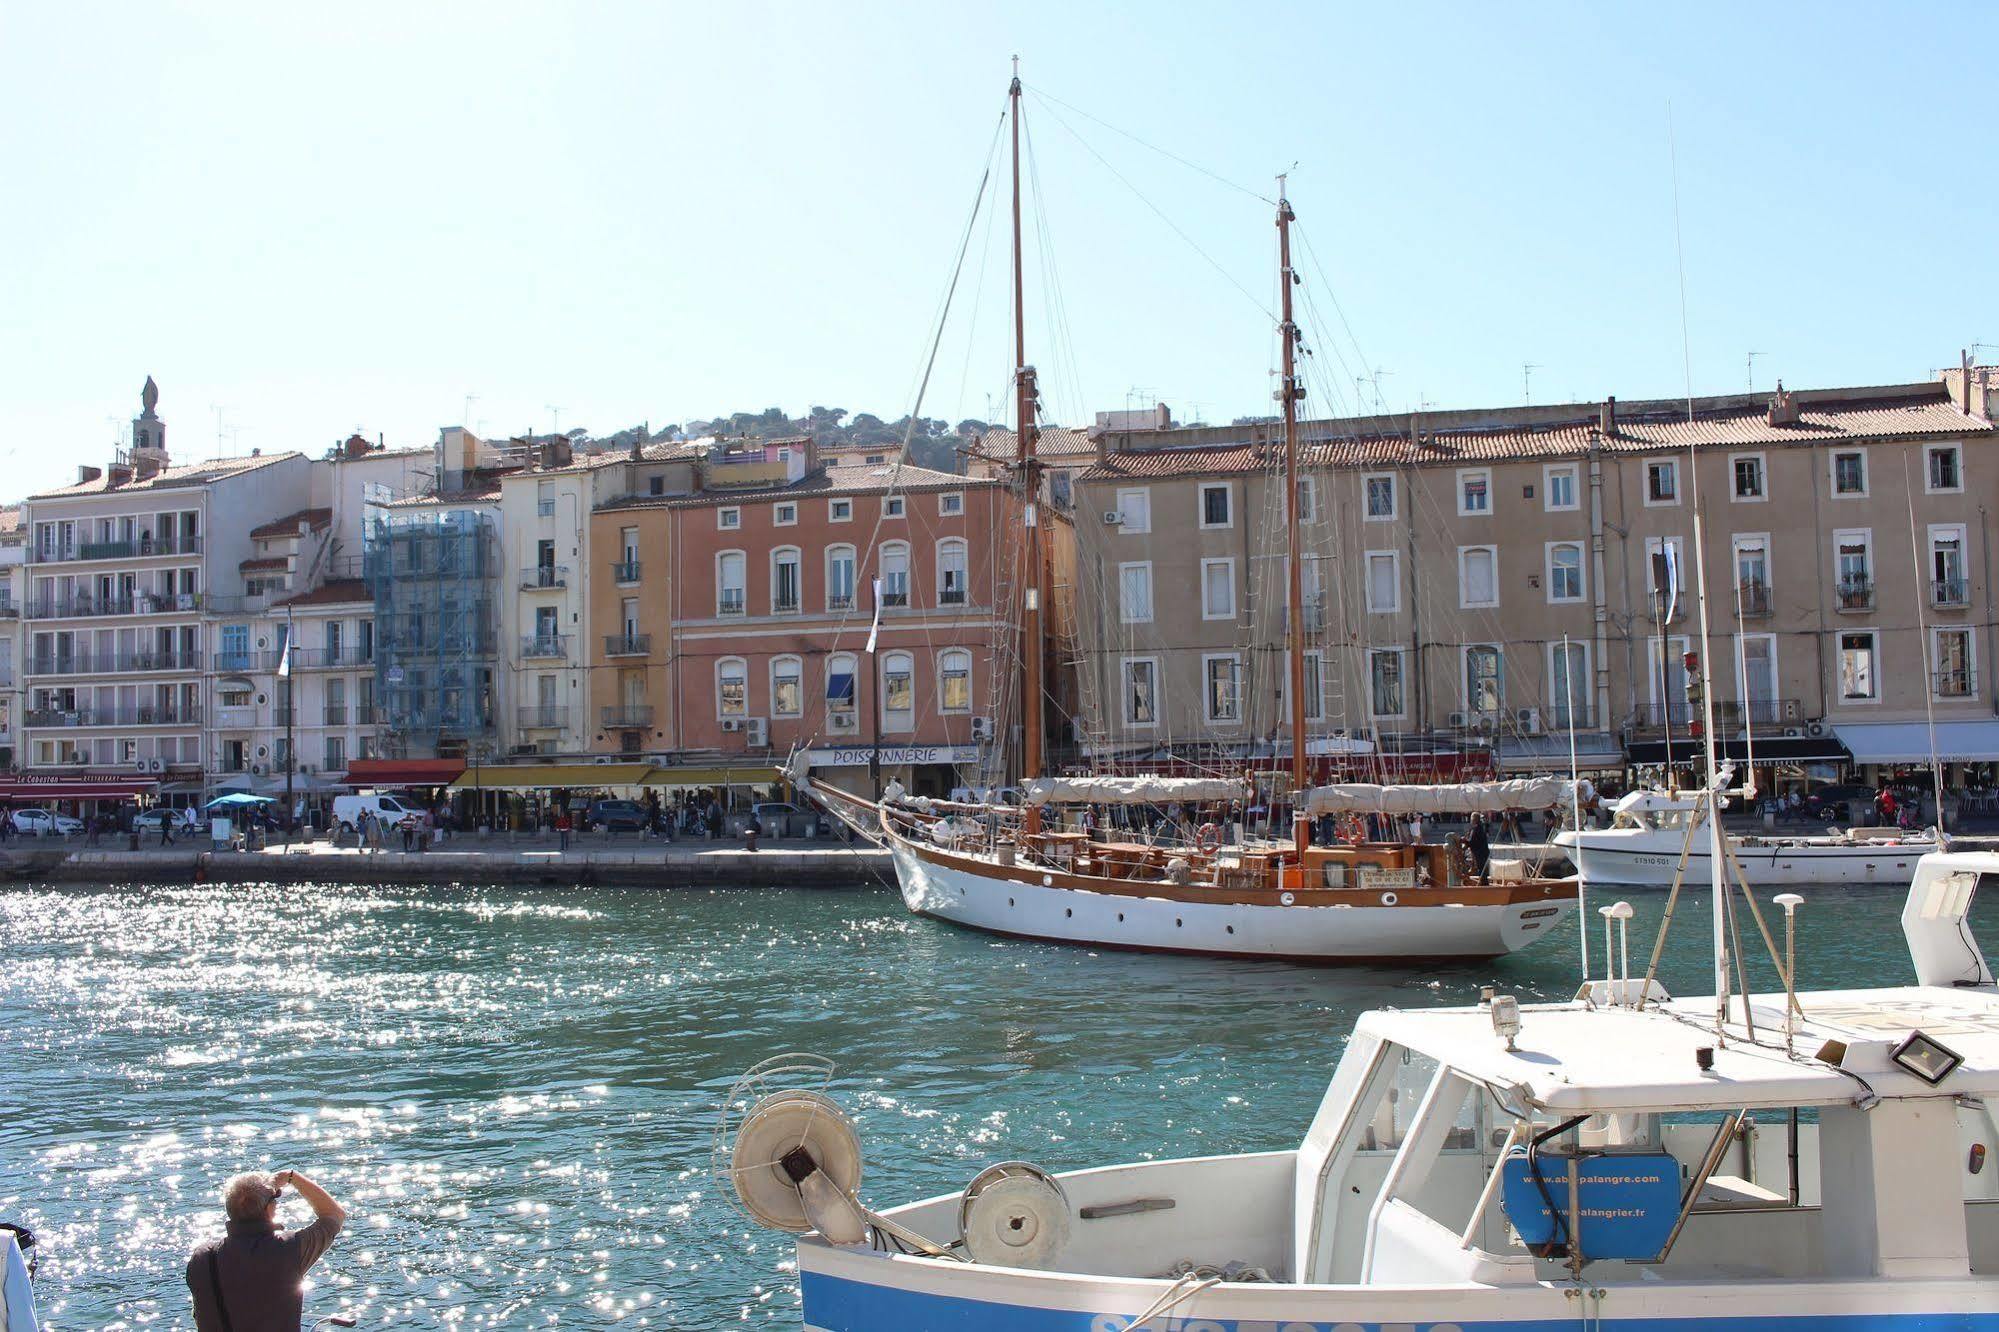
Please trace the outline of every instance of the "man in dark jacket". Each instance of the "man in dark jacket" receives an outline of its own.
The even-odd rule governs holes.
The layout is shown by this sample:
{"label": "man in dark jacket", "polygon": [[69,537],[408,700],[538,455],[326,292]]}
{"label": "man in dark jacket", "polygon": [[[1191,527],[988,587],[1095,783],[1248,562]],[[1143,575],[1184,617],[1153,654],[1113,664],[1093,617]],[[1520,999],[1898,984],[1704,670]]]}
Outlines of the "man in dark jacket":
{"label": "man in dark jacket", "polygon": [[[297,1171],[285,1170],[275,1174],[249,1173],[235,1176],[226,1184],[223,1198],[227,1220],[226,1237],[198,1244],[187,1265],[186,1278],[192,1298],[197,1332],[300,1332],[303,1310],[303,1278],[336,1239],[346,1214],[326,1191]],[[289,1234],[277,1226],[277,1206],[287,1188],[294,1188],[316,1214],[313,1222]]]}

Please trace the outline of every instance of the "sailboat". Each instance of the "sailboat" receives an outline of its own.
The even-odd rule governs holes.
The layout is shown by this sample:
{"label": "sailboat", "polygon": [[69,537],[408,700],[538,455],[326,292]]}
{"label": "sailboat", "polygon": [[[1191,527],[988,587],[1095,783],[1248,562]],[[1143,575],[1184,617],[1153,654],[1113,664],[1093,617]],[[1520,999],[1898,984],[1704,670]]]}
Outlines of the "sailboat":
{"label": "sailboat", "polygon": [[[1550,934],[1578,906],[1577,882],[1540,876],[1523,862],[1481,858],[1458,836],[1441,843],[1368,840],[1368,816],[1380,827],[1408,815],[1492,815],[1572,804],[1573,784],[1553,778],[1431,787],[1346,783],[1312,788],[1307,781],[1304,621],[1298,475],[1299,329],[1293,317],[1291,227],[1295,216],[1280,176],[1275,219],[1280,243],[1283,438],[1288,550],[1288,686],[1293,834],[1288,841],[1248,839],[1233,812],[1254,800],[1247,781],[1226,775],[1188,777],[1046,772],[1044,653],[1050,586],[1037,453],[1037,378],[1026,348],[1021,233],[1021,84],[1016,72],[1008,93],[1012,135],[1015,437],[1012,482],[1019,509],[1015,558],[1022,613],[1015,646],[1023,720],[1019,785],[1022,807],[908,797],[894,784],[875,801],[860,800],[813,778],[793,761],[792,778],[891,854],[903,900],[912,911],[998,934],[1103,947],[1319,962],[1482,958],[1508,954]],[[1063,810],[1112,806],[1197,810],[1186,840],[1112,840],[1066,825]],[[1312,822],[1329,815],[1342,832],[1330,845],[1313,844]]]}

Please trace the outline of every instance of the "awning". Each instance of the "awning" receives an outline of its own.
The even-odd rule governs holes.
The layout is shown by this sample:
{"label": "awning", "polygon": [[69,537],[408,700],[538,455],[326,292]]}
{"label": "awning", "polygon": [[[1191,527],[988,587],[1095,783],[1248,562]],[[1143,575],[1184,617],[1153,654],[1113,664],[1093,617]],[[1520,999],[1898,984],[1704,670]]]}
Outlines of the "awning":
{"label": "awning", "polygon": [[342,780],[343,785],[351,787],[437,787],[450,785],[467,767],[462,758],[401,760],[381,759],[356,759],[351,762]]}
{"label": "awning", "polygon": [[22,775],[0,778],[0,802],[15,804],[60,800],[93,799],[134,799],[155,795],[160,783],[155,779],[115,776],[48,776]]}
{"label": "awning", "polygon": [[[1755,737],[1754,756],[1757,765],[1811,763],[1816,762],[1843,763],[1851,760],[1847,749],[1833,734],[1820,737]],[[1674,767],[1697,767],[1705,762],[1705,741],[1677,735],[1671,746]],[[1628,747],[1629,762],[1635,765],[1663,765],[1666,761],[1666,744],[1661,740],[1631,742]],[[1749,743],[1740,737],[1724,737],[1720,743],[1717,757],[1747,763]]]}
{"label": "awning", "polygon": [[653,787],[694,787],[774,784],[784,779],[784,774],[778,763],[773,762],[760,765],[743,767],[654,767],[641,784]]}
{"label": "awning", "polygon": [[[1496,767],[1501,771],[1567,773],[1571,766],[1571,742],[1568,734],[1535,736],[1501,737],[1497,743]],[[1578,732],[1574,738],[1574,766],[1578,772],[1621,770],[1626,762],[1624,751],[1615,738],[1607,732]]]}
{"label": "awning", "polygon": [[[1849,748],[1854,762],[1875,764],[1926,763],[1931,761],[1930,727],[1924,722],[1897,723],[1836,723],[1832,732]],[[1999,760],[1999,719],[1963,722],[1940,722],[1935,725],[1935,758],[1941,762],[1979,762]]]}
{"label": "awning", "polygon": [[453,790],[526,790],[621,787],[641,785],[654,766],[646,761],[602,764],[535,764],[485,765],[467,769],[450,784]]}

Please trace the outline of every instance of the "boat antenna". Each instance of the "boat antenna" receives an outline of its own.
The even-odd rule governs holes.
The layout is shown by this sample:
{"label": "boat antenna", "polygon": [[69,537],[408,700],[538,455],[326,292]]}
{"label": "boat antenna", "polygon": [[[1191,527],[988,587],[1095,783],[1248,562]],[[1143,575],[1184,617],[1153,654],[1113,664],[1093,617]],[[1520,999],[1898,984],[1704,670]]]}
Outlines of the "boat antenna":
{"label": "boat antenna", "polygon": [[[1013,298],[1015,343],[1016,447],[1015,467],[1022,508],[1023,536],[1019,548],[1018,585],[1023,589],[1022,642],[1022,695],[1024,706],[1023,781],[1042,776],[1044,727],[1042,611],[1045,579],[1038,512],[1039,480],[1036,371],[1025,360],[1021,163],[1022,85],[1018,75],[1019,57],[1015,55],[1009,93],[1011,132]],[[1039,830],[1039,806],[1028,805],[1023,814],[1023,830],[1030,834]]]}
{"label": "boat antenna", "polygon": [[[1573,680],[1564,675],[1564,708],[1567,719],[1571,782],[1572,815],[1579,840],[1582,830],[1580,806]],[[1580,872],[1577,877],[1578,901],[1577,915],[1581,925],[1579,932],[1581,941],[1581,970],[1584,983],[1590,981],[1589,932],[1585,882]],[[1569,636],[1565,631],[1563,638],[1563,661],[1573,666]]]}
{"label": "boat antenna", "polygon": [[1299,460],[1297,433],[1297,401],[1303,396],[1296,374],[1296,349],[1300,335],[1293,316],[1293,289],[1298,280],[1291,267],[1290,226],[1295,217],[1286,193],[1286,174],[1278,175],[1277,224],[1280,248],[1282,378],[1278,394],[1283,406],[1286,487],[1288,688],[1292,755],[1291,766],[1294,846],[1301,859],[1309,841],[1309,823],[1305,816],[1306,764],[1306,716],[1302,561],[1300,546]]}
{"label": "boat antenna", "polygon": [[[1904,453],[1903,464],[1912,556],[1918,592],[1915,603],[1920,642],[1926,673],[1933,671],[1936,664],[1924,609],[1925,599],[1923,592],[1926,580],[1918,537],[1913,498],[1913,481],[1909,468],[1909,454]],[[1938,749],[1934,711],[1934,698],[1937,682],[1933,674],[1926,680],[1923,692],[1936,814],[1936,827],[1940,841],[1944,833],[1944,789]],[[1937,589],[1930,588],[1933,596]]]}

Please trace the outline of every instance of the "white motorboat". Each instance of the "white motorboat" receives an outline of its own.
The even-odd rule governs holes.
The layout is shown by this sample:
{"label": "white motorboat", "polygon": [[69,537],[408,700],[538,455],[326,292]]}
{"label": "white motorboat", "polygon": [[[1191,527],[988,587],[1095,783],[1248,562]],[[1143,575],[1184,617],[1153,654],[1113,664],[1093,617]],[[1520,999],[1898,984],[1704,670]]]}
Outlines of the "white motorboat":
{"label": "white motorboat", "polygon": [[[1648,790],[1628,793],[1612,806],[1613,822],[1609,829],[1562,830],[1553,839],[1575,866],[1585,886],[1667,887],[1679,876],[1692,883],[1709,880],[1709,839],[1704,829],[1705,801],[1696,793],[1670,793]],[[1748,880],[1760,886],[1907,884],[1920,857],[1939,848],[1934,832],[1852,828],[1838,834],[1812,836],[1728,835],[1727,841]]]}
{"label": "white motorboat", "polygon": [[987,1169],[965,1191],[870,1213],[859,1200],[860,1146],[834,1104],[805,1089],[762,1096],[719,1145],[718,1166],[757,1219],[802,1233],[797,1249],[805,1326],[818,1332],[1125,1332],[1129,1329],[1558,1329],[1992,1329],[1999,1315],[1999,988],[1964,926],[1978,884],[1999,872],[1999,855],[1935,853],[1920,861],[1903,916],[1916,984],[1899,988],[1727,997],[1727,951],[1717,947],[1717,998],[1670,1000],[1655,983],[1609,972],[1566,1003],[1522,1005],[1503,995],[1463,1008],[1365,1013],[1347,1042],[1317,1115],[1296,1150],[1122,1164],[1052,1176],[1016,1162]]}

